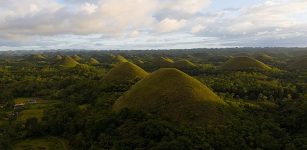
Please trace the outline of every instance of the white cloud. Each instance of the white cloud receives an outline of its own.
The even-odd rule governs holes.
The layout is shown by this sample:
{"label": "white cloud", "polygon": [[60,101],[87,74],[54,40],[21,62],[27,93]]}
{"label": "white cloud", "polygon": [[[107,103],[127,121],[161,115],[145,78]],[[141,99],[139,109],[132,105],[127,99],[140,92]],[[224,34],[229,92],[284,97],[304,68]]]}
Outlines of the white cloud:
{"label": "white cloud", "polygon": [[163,2],[166,2],[166,5],[164,6],[168,7],[165,9],[169,9],[178,12],[182,12],[192,14],[199,12],[206,7],[210,6],[211,0],[163,0]]}
{"label": "white cloud", "polygon": [[193,27],[192,26],[191,32],[193,33],[197,33],[203,31],[206,27],[202,25],[197,25]]}
{"label": "white cloud", "polygon": [[95,13],[98,7],[94,4],[93,4],[86,2],[81,8],[81,10],[87,13],[87,14],[91,14]]}
{"label": "white cloud", "polygon": [[162,20],[159,24],[158,23],[157,30],[162,33],[168,32],[171,32],[176,31],[184,27],[187,21],[183,19],[179,20],[166,18],[167,19]]}
{"label": "white cloud", "polygon": [[[28,43],[37,38],[42,39],[58,38],[58,36],[64,36],[69,35],[77,37],[86,37],[93,34],[98,35],[104,39],[117,39],[119,42],[125,38],[132,39],[141,39],[145,36],[152,35],[156,38],[171,34],[192,34],[190,36],[219,39],[221,43],[236,43],[239,45],[243,45],[247,43],[252,43],[253,45],[270,44],[263,41],[270,41],[282,38],[283,41],[288,40],[287,44],[291,43],[290,40],[296,39],[295,45],[299,42],[307,39],[307,0],[264,0],[256,5],[243,7],[236,9],[226,9],[219,11],[206,11],[210,4],[216,2],[211,0],[61,0],[62,2],[51,0],[0,0],[0,44],[19,42],[17,45]],[[40,41],[37,39],[35,45]],[[297,40],[299,38],[303,40]]]}

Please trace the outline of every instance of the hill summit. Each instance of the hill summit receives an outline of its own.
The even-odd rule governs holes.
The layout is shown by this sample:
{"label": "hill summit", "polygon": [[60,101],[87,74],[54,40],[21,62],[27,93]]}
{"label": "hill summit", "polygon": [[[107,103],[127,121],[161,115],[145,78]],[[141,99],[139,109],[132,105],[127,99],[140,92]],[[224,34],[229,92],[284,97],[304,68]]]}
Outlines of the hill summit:
{"label": "hill summit", "polygon": [[69,68],[77,66],[79,63],[74,60],[74,59],[69,56],[63,56],[61,60],[59,60],[57,64],[62,67]]}
{"label": "hill summit", "polygon": [[174,65],[175,67],[181,69],[187,69],[196,68],[197,66],[193,63],[188,60],[184,59],[182,59],[177,61],[174,63]]}
{"label": "hill summit", "polygon": [[113,106],[113,111],[119,111],[124,108],[134,109],[143,111],[149,113],[155,114],[172,119],[178,121],[185,121],[193,123],[199,123],[203,124],[214,120],[218,120],[222,118],[221,108],[225,106],[224,100],[222,100],[213,92],[206,86],[197,80],[190,76],[177,69],[171,68],[162,68],[143,79],[136,84],[128,91],[117,100]]}
{"label": "hill summit", "polygon": [[46,57],[42,54],[32,54],[34,55],[30,55],[28,59],[28,60],[41,61],[46,60]]}
{"label": "hill summit", "polygon": [[55,58],[55,60],[59,61],[60,60],[64,58],[60,55],[56,55]]}
{"label": "hill summit", "polygon": [[156,58],[155,58],[153,62],[155,66],[162,68],[165,67],[172,67],[174,63],[175,62],[171,59],[166,57],[158,57]]}
{"label": "hill summit", "polygon": [[93,65],[97,65],[101,63],[96,59],[94,58],[90,58],[89,60],[89,64]]}
{"label": "hill summit", "polygon": [[72,55],[74,56],[70,57],[76,61],[80,61],[82,58],[81,57],[77,55]]}
{"label": "hill summit", "polygon": [[265,64],[255,59],[254,58],[241,56],[242,57],[236,57],[229,60],[222,66],[222,69],[227,70],[262,70],[260,71],[270,70],[271,68]]}
{"label": "hill summit", "polygon": [[117,55],[114,59],[115,63],[122,63],[129,62],[126,58],[120,55]]}
{"label": "hill summit", "polygon": [[125,62],[117,65],[108,72],[105,77],[105,80],[110,81],[124,81],[137,79],[141,79],[148,75],[148,73],[141,68],[134,64],[130,62]]}

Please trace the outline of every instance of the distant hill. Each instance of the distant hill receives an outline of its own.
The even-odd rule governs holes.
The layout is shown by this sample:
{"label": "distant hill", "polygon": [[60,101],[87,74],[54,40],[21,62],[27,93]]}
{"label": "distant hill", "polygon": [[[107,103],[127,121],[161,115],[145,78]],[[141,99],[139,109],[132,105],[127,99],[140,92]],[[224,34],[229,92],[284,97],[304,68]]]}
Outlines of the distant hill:
{"label": "distant hill", "polygon": [[206,86],[197,80],[179,70],[172,68],[163,68],[156,71],[139,82],[135,85],[127,92],[117,100],[113,107],[113,111],[118,111],[124,108],[128,108],[132,109],[141,110],[145,112],[159,115],[170,118],[174,120],[181,121],[186,121],[194,123],[201,123],[199,124],[207,123],[211,121],[217,121],[223,118],[222,112],[219,110],[223,110],[225,103],[213,92]]}
{"label": "distant hill", "polygon": [[307,56],[303,56],[305,57],[302,57],[292,62],[289,66],[290,69],[301,70],[307,70]]}
{"label": "distant hill", "polygon": [[137,79],[141,79],[148,75],[148,73],[141,68],[134,64],[130,62],[125,62],[117,65],[108,72],[105,77],[105,80],[110,81],[125,81]]}
{"label": "distant hill", "polygon": [[74,67],[79,64],[78,62],[73,59],[69,56],[63,56],[63,58],[57,62],[57,66],[58,65],[62,67],[69,68]]}
{"label": "distant hill", "polygon": [[78,62],[79,61],[83,59],[81,57],[77,55],[73,55],[71,58]]}
{"label": "distant hill", "polygon": [[175,62],[171,59],[166,57],[156,57],[158,58],[154,58],[153,63],[156,67],[163,68],[172,67],[174,63]]}
{"label": "distant hill", "polygon": [[188,60],[184,59],[180,59],[182,60],[179,60],[175,62],[174,62],[173,66],[176,68],[181,69],[190,69],[198,67],[193,63]]}
{"label": "distant hill", "polygon": [[93,65],[97,65],[101,63],[100,62],[94,58],[90,58],[89,60],[89,64]]}
{"label": "distant hill", "polygon": [[256,54],[255,58],[260,61],[265,62],[273,62],[274,60],[274,58],[273,57],[266,54]]}
{"label": "distant hill", "polygon": [[55,58],[55,60],[59,61],[60,60],[64,58],[60,55],[56,55]]}
{"label": "distant hill", "polygon": [[262,70],[260,71],[270,70],[271,68],[265,64],[253,58],[249,57],[237,57],[233,58],[224,63],[221,68],[224,70]]}
{"label": "distant hill", "polygon": [[46,60],[46,57],[44,55],[40,54],[32,54],[34,55],[30,55],[28,58],[28,60],[33,61],[42,61]]}
{"label": "distant hill", "polygon": [[118,55],[114,57],[114,62],[117,63],[122,63],[129,62],[126,58],[120,55]]}

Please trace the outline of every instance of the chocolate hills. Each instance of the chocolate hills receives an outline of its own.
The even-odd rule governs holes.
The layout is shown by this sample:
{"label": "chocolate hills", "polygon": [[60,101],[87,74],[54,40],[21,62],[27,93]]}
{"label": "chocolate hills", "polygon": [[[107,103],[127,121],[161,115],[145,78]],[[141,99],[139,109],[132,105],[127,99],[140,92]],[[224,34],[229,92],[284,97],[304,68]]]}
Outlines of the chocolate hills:
{"label": "chocolate hills", "polygon": [[62,66],[60,67],[71,68],[77,66],[79,63],[74,60],[74,59],[69,56],[63,56],[63,58],[57,62],[57,65]]}
{"label": "chocolate hills", "polygon": [[120,55],[118,55],[114,58],[114,62],[117,63],[122,63],[129,62],[126,58]]}
{"label": "chocolate hills", "polygon": [[56,61],[58,61],[64,58],[60,55],[56,55],[55,58]]}
{"label": "chocolate hills", "polygon": [[105,77],[105,80],[110,81],[125,81],[137,79],[141,79],[148,75],[148,73],[141,68],[134,64],[130,62],[125,62],[117,65],[108,72]]}
{"label": "chocolate hills", "polygon": [[42,54],[32,54],[34,55],[30,55],[27,59],[27,60],[32,61],[42,61],[46,60],[46,57]]}
{"label": "chocolate hills", "polygon": [[153,64],[157,67],[162,68],[172,67],[174,63],[175,62],[171,59],[166,57],[158,57],[153,60]]}
{"label": "chocolate hills", "polygon": [[305,57],[302,57],[298,59],[289,65],[290,70],[291,69],[298,70],[307,70],[307,56],[303,56]]}
{"label": "chocolate hills", "polygon": [[271,68],[265,64],[255,59],[250,57],[246,57],[242,56],[243,57],[236,57],[229,60],[221,67],[224,70],[258,70],[263,71],[270,70]]}
{"label": "chocolate hills", "polygon": [[88,63],[92,65],[96,65],[100,64],[100,62],[94,58],[90,58]]}
{"label": "chocolate hills", "polygon": [[255,58],[260,61],[265,62],[273,62],[274,60],[274,58],[273,57],[269,55],[264,53],[259,53],[261,54],[256,54]]}
{"label": "chocolate hills", "polygon": [[74,56],[70,57],[76,61],[79,61],[83,59],[81,57],[77,55],[72,55]]}
{"label": "chocolate hills", "polygon": [[173,66],[176,68],[181,69],[190,69],[198,67],[193,63],[188,60],[184,59],[180,59],[182,60],[179,60],[175,62],[174,62]]}
{"label": "chocolate hills", "polygon": [[197,80],[177,69],[171,68],[164,68],[154,72],[136,84],[127,92],[118,99],[113,106],[113,111],[119,111],[124,108],[139,110],[165,117],[178,121],[186,121],[191,123],[204,124],[213,121],[217,121],[223,118],[222,111],[225,106],[226,106],[223,100],[222,100],[206,86]]}

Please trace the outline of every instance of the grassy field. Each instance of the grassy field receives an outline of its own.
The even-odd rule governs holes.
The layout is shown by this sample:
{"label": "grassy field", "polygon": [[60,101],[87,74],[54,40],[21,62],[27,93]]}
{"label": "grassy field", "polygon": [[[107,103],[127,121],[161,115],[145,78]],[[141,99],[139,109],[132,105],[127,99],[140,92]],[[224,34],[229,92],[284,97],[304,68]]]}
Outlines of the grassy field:
{"label": "grassy field", "polygon": [[43,138],[28,139],[21,141],[20,141],[13,146],[13,150],[68,150],[68,146],[67,141],[66,141],[63,139],[55,137],[41,137]]}
{"label": "grassy field", "polygon": [[45,110],[41,109],[30,109],[22,111],[19,117],[18,118],[19,121],[25,121],[30,118],[38,118],[36,119],[41,120],[43,116],[43,111]]}
{"label": "grassy field", "polygon": [[[38,119],[39,121],[42,118],[44,109],[45,109],[52,106],[58,102],[56,101],[48,101],[40,99],[38,99],[36,104],[27,104],[24,110],[22,111],[17,120],[20,121],[25,121],[30,118],[34,117]],[[16,103],[27,103],[28,100],[32,98],[18,98],[13,101]]]}

